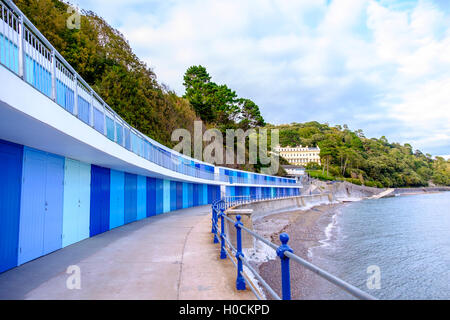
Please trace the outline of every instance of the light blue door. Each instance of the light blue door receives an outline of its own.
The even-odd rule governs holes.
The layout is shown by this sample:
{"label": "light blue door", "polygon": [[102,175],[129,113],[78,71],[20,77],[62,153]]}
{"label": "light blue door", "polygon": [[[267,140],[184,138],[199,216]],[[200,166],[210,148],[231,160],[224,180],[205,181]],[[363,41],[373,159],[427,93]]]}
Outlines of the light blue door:
{"label": "light blue door", "polygon": [[64,193],[63,216],[63,236],[62,243],[63,247],[70,245],[78,241],[78,225],[79,191],[80,179],[78,162],[70,159],[66,159],[64,176]]}
{"label": "light blue door", "polygon": [[64,175],[64,158],[54,155],[28,148],[24,149],[23,177],[21,205],[19,241],[19,265],[61,248],[62,244],[63,213]]}
{"label": "light blue door", "polygon": [[171,199],[170,190],[170,181],[168,180],[163,180],[163,212],[165,213],[170,211],[170,203]]}
{"label": "light blue door", "polygon": [[46,167],[46,156],[42,153],[36,153],[25,147],[24,154],[22,190],[19,235],[19,245],[18,264],[20,265],[36,258],[43,254],[44,223],[45,191]]}
{"label": "light blue door", "polygon": [[64,165],[65,159],[55,155],[47,154],[46,181],[46,201],[44,225],[44,255],[62,248],[62,237],[63,215],[64,173]]}
{"label": "light blue door", "polygon": [[208,203],[208,189],[206,184],[205,184],[203,185],[202,186],[203,190],[203,194],[202,194],[203,196],[202,203],[200,204],[205,205]]}
{"label": "light blue door", "polygon": [[91,166],[92,165],[80,162],[79,164],[80,168],[80,191],[79,195],[80,199],[80,207],[78,223],[78,237],[79,241],[89,238],[90,234],[90,206],[91,184]]}
{"label": "light blue door", "polygon": [[183,182],[182,185],[182,192],[183,204],[183,208],[187,208],[189,207],[188,192],[188,184],[185,182]]}
{"label": "light blue door", "polygon": [[63,247],[67,246],[87,238],[89,237],[90,205],[90,165],[71,159],[66,159],[65,164],[64,180],[63,229],[63,236],[62,243]]}
{"label": "light blue door", "polygon": [[147,208],[146,209],[147,202],[146,197],[147,193],[146,186],[146,177],[142,176],[137,176],[137,220],[140,220],[146,218],[146,214]]}
{"label": "light blue door", "polygon": [[110,208],[110,229],[115,228],[123,225],[125,217],[124,216],[124,199],[125,189],[124,172],[121,171],[111,170],[111,178],[110,185],[111,183]]}

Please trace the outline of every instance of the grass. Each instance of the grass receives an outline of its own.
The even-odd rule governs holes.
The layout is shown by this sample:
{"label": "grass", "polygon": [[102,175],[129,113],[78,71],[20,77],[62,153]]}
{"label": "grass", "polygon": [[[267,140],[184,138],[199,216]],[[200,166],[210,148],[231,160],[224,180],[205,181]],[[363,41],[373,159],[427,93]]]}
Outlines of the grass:
{"label": "grass", "polygon": [[324,173],[323,174],[321,170],[306,170],[307,173],[313,178],[314,178],[325,181],[329,181],[336,180],[335,176],[327,175],[326,172]]}

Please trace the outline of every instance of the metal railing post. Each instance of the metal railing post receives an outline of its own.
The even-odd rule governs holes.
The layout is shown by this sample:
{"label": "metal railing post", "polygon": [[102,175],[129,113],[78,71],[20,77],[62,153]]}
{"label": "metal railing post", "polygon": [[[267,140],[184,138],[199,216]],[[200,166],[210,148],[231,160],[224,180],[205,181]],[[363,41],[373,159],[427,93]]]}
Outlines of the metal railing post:
{"label": "metal railing post", "polygon": [[215,233],[214,230],[215,226],[214,221],[214,213],[215,209],[214,206],[215,206],[213,202],[212,206],[212,210],[211,223],[211,233],[215,234],[213,233]]}
{"label": "metal railing post", "polygon": [[104,130],[103,134],[106,136],[107,136],[107,132],[106,117],[106,111],[105,111],[106,109],[104,104],[102,102],[103,114],[103,122],[104,128],[103,132]]}
{"label": "metal railing post", "polygon": [[289,263],[290,259],[286,256],[285,257],[285,252],[289,252],[293,253],[293,251],[287,244],[289,240],[288,234],[282,233],[279,237],[282,244],[278,247],[277,251],[277,255],[280,257],[281,261],[282,288],[282,296],[283,300],[291,300],[291,294],[290,273],[290,268]]}
{"label": "metal railing post", "polygon": [[51,57],[52,61],[51,62],[51,87],[52,85],[51,92],[51,96],[52,100],[56,101],[56,63],[55,59],[56,59],[55,51],[53,48],[51,52]]}
{"label": "metal railing post", "polygon": [[218,222],[217,213],[218,208],[216,203],[214,206],[213,213],[213,229],[214,237],[213,242],[214,244],[219,243],[219,241],[217,237],[217,220]]}
{"label": "metal railing post", "polygon": [[23,17],[21,14],[19,17],[19,31],[18,29],[19,35],[19,76],[24,80],[26,80],[25,69],[26,69],[25,62],[24,45],[25,47],[25,35],[24,28]]}
{"label": "metal railing post", "polygon": [[221,227],[221,236],[220,234],[221,240],[221,246],[220,259],[226,259],[227,257],[227,255],[225,249],[225,235],[224,216],[224,208],[222,208],[220,209]]}
{"label": "metal railing post", "polygon": [[74,109],[73,111],[74,115],[78,117],[78,80],[76,74],[74,74]]}
{"label": "metal railing post", "polygon": [[242,252],[242,245],[241,226],[243,225],[240,221],[242,216],[238,215],[236,217],[237,221],[235,222],[237,242],[236,240],[237,246],[236,258],[237,260],[237,270],[236,289],[239,290],[246,290],[246,286],[245,281],[242,275],[243,269],[243,264],[241,258],[242,257],[243,258],[244,256]]}
{"label": "metal railing post", "polygon": [[90,91],[90,107],[89,114],[90,122],[89,122],[91,127],[94,127],[94,100],[93,93],[94,92]]}

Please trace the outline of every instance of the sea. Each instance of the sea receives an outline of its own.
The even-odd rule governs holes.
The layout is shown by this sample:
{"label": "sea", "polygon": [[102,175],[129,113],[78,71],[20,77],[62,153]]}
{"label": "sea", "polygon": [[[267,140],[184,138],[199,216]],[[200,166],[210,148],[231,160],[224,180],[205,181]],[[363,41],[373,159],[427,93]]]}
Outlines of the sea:
{"label": "sea", "polygon": [[[310,249],[310,259],[315,264],[379,299],[450,299],[450,192],[401,196],[372,200],[365,200],[344,204],[337,209],[326,230],[326,239],[322,240],[320,245]],[[351,295],[315,275],[315,290],[305,299],[353,299]]]}

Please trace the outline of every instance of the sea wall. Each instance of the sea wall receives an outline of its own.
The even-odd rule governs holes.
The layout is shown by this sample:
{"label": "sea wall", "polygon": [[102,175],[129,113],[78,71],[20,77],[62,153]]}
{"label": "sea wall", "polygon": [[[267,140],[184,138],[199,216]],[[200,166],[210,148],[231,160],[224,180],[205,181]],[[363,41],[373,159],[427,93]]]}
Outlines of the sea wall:
{"label": "sea wall", "polygon": [[356,185],[348,182],[336,182],[332,183],[325,183],[325,190],[332,193],[336,199],[361,199],[375,195],[386,190],[387,189],[381,188],[376,188]]}
{"label": "sea wall", "polygon": [[450,187],[421,187],[417,188],[396,188],[394,192],[397,195],[408,194],[427,193],[432,193],[439,192],[450,191]]}

